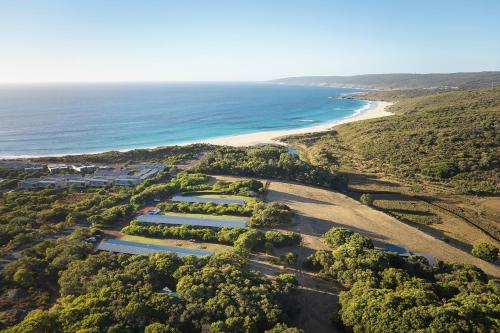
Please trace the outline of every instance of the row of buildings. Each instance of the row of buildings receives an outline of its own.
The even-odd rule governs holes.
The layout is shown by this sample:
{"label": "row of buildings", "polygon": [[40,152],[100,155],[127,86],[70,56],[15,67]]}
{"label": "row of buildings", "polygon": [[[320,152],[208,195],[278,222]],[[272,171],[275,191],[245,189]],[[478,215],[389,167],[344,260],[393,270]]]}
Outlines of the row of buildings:
{"label": "row of buildings", "polygon": [[38,171],[42,171],[47,170],[51,173],[57,173],[71,170],[82,173],[91,172],[99,168],[110,168],[105,166],[100,166],[80,164],[64,164],[60,163],[56,164],[47,164],[35,163],[19,160],[0,160],[0,169],[20,170],[29,172]]}
{"label": "row of buildings", "polygon": [[18,187],[22,189],[30,190],[48,188],[60,188],[75,187],[79,188],[92,187],[121,186],[136,186],[146,179],[153,177],[156,174],[165,170],[165,165],[156,163],[144,163],[133,165],[126,168],[114,169],[97,169],[93,174],[84,176],[75,174],[54,175],[38,178],[29,178],[19,183]]}

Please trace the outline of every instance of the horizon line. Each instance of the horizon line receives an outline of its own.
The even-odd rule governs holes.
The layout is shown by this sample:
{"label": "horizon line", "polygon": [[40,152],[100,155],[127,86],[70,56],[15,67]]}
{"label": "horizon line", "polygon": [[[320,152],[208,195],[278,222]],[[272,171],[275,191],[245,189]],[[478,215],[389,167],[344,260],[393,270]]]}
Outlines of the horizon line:
{"label": "horizon line", "polygon": [[275,78],[259,80],[180,80],[93,80],[71,81],[60,80],[54,81],[6,81],[4,82],[0,81],[0,85],[39,85],[62,84],[119,84],[142,83],[146,83],[150,84],[157,83],[267,83],[272,81],[291,78],[312,77],[352,77],[370,75],[394,75],[398,74],[407,75],[438,75],[455,74],[478,73],[493,73],[500,72],[500,69],[496,70],[465,71],[443,72],[428,72],[424,73],[412,72],[396,72],[374,73],[355,74],[345,75],[301,75],[283,76]]}

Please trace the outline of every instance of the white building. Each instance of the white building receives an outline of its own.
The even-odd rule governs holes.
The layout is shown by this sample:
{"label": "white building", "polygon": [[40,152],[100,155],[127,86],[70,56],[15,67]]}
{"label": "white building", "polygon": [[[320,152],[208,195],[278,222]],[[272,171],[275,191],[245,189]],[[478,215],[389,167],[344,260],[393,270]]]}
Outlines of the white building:
{"label": "white building", "polygon": [[76,171],[79,172],[89,172],[95,169],[95,165],[91,165],[73,164],[75,165],[71,165],[71,168]]}
{"label": "white building", "polygon": [[64,164],[48,164],[47,167],[50,173],[55,173],[68,170],[68,165]]}

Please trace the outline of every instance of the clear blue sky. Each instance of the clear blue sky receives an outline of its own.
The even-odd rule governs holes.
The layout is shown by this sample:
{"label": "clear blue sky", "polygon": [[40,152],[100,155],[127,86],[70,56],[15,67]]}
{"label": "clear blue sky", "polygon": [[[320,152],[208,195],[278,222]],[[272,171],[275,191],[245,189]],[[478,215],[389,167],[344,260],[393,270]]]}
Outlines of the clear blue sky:
{"label": "clear blue sky", "polygon": [[197,81],[265,80],[279,77],[305,75],[347,75],[369,73],[414,72],[419,73],[494,70],[500,70],[500,0],[360,1],[226,0],[177,0],[173,1],[49,0],[0,0],[0,82],[95,81]]}

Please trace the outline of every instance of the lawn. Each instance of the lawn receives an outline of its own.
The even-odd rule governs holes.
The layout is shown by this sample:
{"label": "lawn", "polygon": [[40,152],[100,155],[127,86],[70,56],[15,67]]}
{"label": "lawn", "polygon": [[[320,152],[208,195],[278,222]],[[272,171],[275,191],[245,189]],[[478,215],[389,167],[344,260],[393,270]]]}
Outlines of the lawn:
{"label": "lawn", "polygon": [[216,253],[231,249],[231,247],[225,245],[208,243],[196,242],[192,242],[188,240],[170,239],[160,239],[144,237],[142,236],[125,235],[120,239],[122,240],[141,243],[168,246],[174,246],[195,249],[199,249],[208,250]]}

